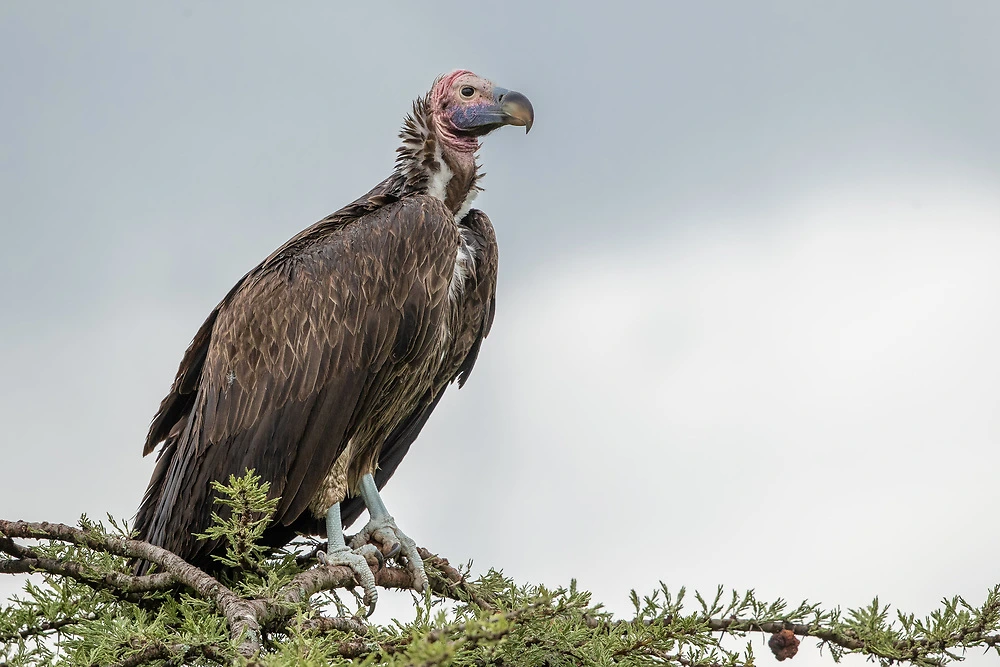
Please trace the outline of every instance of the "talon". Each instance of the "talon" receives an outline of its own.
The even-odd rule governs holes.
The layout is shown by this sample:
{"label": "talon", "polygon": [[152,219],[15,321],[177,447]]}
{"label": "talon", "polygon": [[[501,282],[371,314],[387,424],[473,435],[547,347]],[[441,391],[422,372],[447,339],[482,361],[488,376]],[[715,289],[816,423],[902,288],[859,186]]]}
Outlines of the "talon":
{"label": "talon", "polygon": [[398,542],[397,542],[392,545],[392,547],[386,555],[384,556],[388,559],[393,559],[397,557],[400,553],[402,549],[402,545]]}
{"label": "talon", "polygon": [[371,617],[375,610],[378,596],[373,583],[373,585],[370,591],[366,588],[365,594],[363,597],[363,601],[367,606],[367,610],[365,614],[365,618]]}

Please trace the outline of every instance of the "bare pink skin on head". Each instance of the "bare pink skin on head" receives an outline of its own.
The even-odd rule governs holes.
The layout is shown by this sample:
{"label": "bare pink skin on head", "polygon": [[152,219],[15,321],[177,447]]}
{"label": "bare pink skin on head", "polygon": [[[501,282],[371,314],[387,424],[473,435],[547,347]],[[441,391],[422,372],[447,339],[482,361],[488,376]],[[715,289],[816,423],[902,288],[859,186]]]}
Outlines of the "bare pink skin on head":
{"label": "bare pink skin on head", "polygon": [[405,120],[400,136],[404,143],[397,150],[397,168],[415,188],[425,192],[431,192],[456,213],[467,211],[478,189],[476,182],[479,177],[476,159],[480,138],[502,127],[511,125],[530,129],[534,119],[534,113],[530,102],[523,94],[500,87],[468,70],[455,70],[436,79],[427,94],[414,102],[413,114]]}
{"label": "bare pink skin on head", "polygon": [[[471,107],[493,102],[494,83],[467,70],[456,70],[437,79],[430,93],[430,103],[439,137],[447,147],[457,153],[474,154],[479,148],[478,137],[459,134],[451,119],[451,111],[463,106]],[[461,92],[465,87],[471,87],[474,91],[471,96],[463,96]]]}

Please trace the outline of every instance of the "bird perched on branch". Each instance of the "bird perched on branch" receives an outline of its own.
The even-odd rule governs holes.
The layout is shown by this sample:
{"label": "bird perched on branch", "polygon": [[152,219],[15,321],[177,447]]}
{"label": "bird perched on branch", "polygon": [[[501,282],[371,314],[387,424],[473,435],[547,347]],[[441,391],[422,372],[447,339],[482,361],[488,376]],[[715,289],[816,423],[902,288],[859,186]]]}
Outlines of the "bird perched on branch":
{"label": "bird perched on branch", "polygon": [[[141,538],[206,567],[223,547],[217,540],[198,540],[191,535],[209,528],[214,510],[211,483],[252,468],[270,483],[270,493],[281,498],[264,542],[281,547],[298,532],[327,534],[327,562],[351,567],[364,587],[366,603],[373,609],[377,594],[366,556],[395,557],[406,563],[418,591],[428,582],[414,542],[399,529],[377,493],[395,470],[451,382],[465,383],[493,321],[497,250],[493,226],[484,213],[471,207],[479,188],[478,138],[505,125],[531,127],[534,113],[528,99],[463,69],[438,78],[403,123],[394,172],[362,197],[296,235],[238,281],[203,324],[185,354],[171,388],[152,421],[143,454],[163,446],[134,524]],[[367,508],[371,519],[348,546],[342,532]]]}

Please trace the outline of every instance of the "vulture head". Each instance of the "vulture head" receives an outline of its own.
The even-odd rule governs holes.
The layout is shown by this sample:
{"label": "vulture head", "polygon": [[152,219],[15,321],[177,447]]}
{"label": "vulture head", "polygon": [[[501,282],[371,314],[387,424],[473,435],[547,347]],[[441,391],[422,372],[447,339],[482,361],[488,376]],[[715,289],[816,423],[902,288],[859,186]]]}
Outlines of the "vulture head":
{"label": "vulture head", "polygon": [[496,86],[492,82],[466,70],[457,70],[436,79],[430,94],[430,107],[439,133],[451,147],[473,151],[478,147],[477,138],[505,125],[524,126],[528,132],[533,124],[533,110],[530,102],[523,94]]}

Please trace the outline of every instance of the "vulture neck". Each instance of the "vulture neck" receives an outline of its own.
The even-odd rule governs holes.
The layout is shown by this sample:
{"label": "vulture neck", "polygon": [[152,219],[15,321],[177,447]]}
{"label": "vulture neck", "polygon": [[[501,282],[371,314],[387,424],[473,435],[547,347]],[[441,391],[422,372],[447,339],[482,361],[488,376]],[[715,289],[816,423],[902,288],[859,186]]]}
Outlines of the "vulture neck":
{"label": "vulture neck", "polygon": [[456,221],[460,221],[470,209],[473,201],[481,189],[476,183],[480,176],[476,156],[479,146],[477,138],[457,136],[444,130],[431,113],[431,106],[428,98],[415,100],[412,114],[405,119],[400,136],[402,144],[397,150],[396,170],[406,178],[406,194],[426,194],[439,199],[456,215]]}

